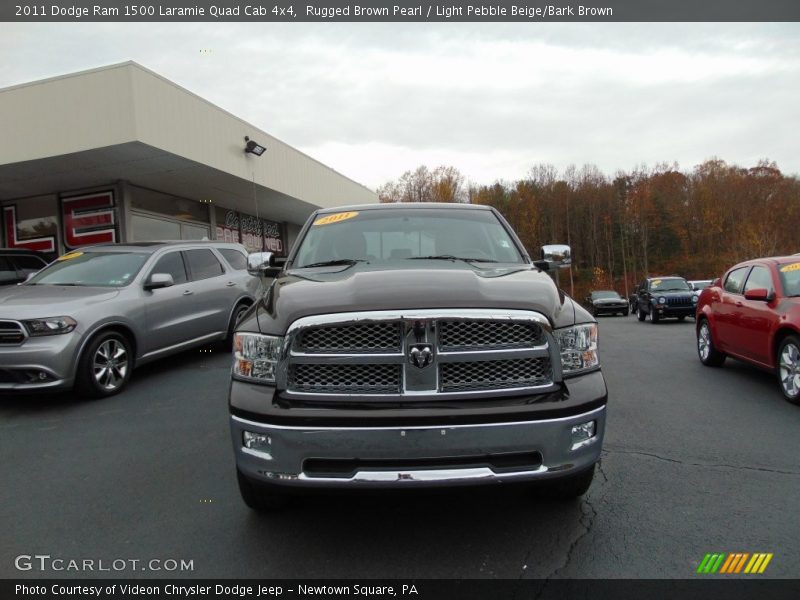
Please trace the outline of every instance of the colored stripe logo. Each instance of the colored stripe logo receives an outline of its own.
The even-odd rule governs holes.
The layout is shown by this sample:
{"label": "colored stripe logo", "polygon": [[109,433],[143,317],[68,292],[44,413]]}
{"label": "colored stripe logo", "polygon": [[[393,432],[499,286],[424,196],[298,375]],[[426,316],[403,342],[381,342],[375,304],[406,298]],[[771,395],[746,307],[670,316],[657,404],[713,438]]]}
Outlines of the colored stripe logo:
{"label": "colored stripe logo", "polygon": [[773,553],[707,553],[704,557],[697,569],[696,573],[701,574],[762,574],[773,557]]}

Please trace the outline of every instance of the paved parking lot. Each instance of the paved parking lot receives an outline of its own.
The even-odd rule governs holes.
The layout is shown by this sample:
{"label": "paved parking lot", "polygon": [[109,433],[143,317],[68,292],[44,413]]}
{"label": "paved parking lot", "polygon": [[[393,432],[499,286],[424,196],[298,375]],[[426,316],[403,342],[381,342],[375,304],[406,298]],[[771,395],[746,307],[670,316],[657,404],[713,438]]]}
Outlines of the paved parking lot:
{"label": "paved parking lot", "polygon": [[13,558],[21,554],[45,554],[66,559],[181,559],[193,561],[194,571],[181,573],[146,572],[142,576],[176,575],[202,577],[505,577],[690,577],[706,552],[774,552],[765,577],[794,577],[800,567],[800,519],[796,507],[800,484],[800,408],[784,402],[773,376],[730,361],[721,370],[701,367],[694,350],[694,322],[639,323],[633,316],[600,318],[601,357],[609,387],[609,413],[603,461],[589,494],[581,501],[558,503],[540,500],[526,490],[514,488],[422,494],[309,498],[290,511],[261,517],[249,511],[239,499],[228,430],[226,399],[230,358],[224,353],[192,352],[138,369],[128,390],[108,400],[87,402],[64,396],[0,399],[0,454],[3,458],[0,496],[0,577],[89,576],[93,573],[16,571]]}

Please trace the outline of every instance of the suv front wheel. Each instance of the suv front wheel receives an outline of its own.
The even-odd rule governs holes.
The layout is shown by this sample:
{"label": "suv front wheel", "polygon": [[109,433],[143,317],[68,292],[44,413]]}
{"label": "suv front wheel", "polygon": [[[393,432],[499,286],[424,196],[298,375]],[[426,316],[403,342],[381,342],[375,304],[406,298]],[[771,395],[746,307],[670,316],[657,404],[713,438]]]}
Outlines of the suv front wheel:
{"label": "suv front wheel", "polygon": [[111,396],[121,391],[130,379],[133,363],[133,355],[130,343],[124,335],[114,331],[109,331],[99,334],[90,340],[79,361],[76,382],[77,391],[83,396],[94,398],[101,398]]}

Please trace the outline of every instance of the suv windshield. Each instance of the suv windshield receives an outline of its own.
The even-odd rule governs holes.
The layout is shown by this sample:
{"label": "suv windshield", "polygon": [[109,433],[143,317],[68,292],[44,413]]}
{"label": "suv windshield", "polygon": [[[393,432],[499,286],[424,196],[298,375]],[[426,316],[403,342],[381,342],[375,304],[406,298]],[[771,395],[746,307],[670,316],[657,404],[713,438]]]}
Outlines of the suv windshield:
{"label": "suv windshield", "polygon": [[465,260],[479,262],[522,263],[523,259],[506,229],[492,211],[468,209],[388,208],[325,214],[318,216],[308,230],[299,247],[293,264],[295,268],[333,264],[352,264],[358,261],[405,264],[408,259],[427,260]]}
{"label": "suv windshield", "polygon": [[691,288],[686,280],[679,278],[675,278],[671,279],[656,279],[651,282],[651,291],[667,292],[668,291],[691,291]]}
{"label": "suv windshield", "polygon": [[128,285],[139,271],[149,255],[145,253],[121,252],[82,252],[78,251],[66,254],[30,279],[26,285],[60,285],[81,286],[120,287]]}
{"label": "suv windshield", "polygon": [[614,291],[597,291],[591,293],[591,297],[593,300],[602,299],[621,299],[620,295]]}

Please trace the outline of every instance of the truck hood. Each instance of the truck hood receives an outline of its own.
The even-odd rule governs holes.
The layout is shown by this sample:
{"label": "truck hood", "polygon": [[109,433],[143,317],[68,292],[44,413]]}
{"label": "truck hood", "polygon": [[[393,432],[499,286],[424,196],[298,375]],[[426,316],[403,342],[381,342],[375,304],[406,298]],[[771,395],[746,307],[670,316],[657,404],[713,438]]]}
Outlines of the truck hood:
{"label": "truck hood", "polygon": [[[469,267],[452,266],[420,268],[372,269],[364,264],[353,267],[322,272],[292,271],[276,279],[255,313],[258,322],[243,322],[241,329],[257,330],[271,335],[283,335],[291,323],[300,318],[312,315],[360,311],[449,308],[500,308],[537,311],[546,316],[555,328],[574,324],[576,311],[572,300],[559,291],[549,276],[531,267],[497,268],[484,269]],[[584,320],[591,320],[587,313]]]}
{"label": "truck hood", "polygon": [[73,316],[76,312],[84,310],[88,307],[114,298],[119,294],[119,290],[111,288],[47,285],[21,285],[19,286],[10,286],[0,292],[0,318],[18,319],[57,316]]}

